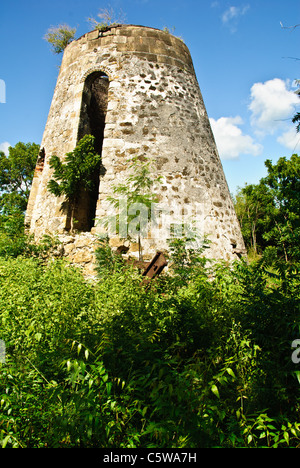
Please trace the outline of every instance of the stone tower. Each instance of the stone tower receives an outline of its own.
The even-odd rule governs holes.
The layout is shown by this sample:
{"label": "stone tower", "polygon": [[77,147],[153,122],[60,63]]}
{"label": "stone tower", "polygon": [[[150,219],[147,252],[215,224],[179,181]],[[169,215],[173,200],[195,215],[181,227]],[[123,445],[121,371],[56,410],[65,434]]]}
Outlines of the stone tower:
{"label": "stone tower", "polygon": [[[192,221],[196,221],[198,229],[210,239],[211,243],[206,255],[218,259],[233,260],[244,251],[244,243],[195,73],[189,50],[182,41],[166,32],[147,27],[128,25],[115,25],[104,31],[94,30],[69,44],[65,50],[42,142],[27,209],[25,222],[30,231],[38,238],[47,233],[58,235],[65,247],[65,252],[73,262],[88,266],[92,259],[93,246],[97,233],[104,229],[98,223],[109,211],[107,198],[112,192],[113,185],[124,182],[129,174],[128,160],[133,157],[150,157],[154,162],[154,172],[161,175],[161,182],[155,189],[164,214],[157,224],[160,228],[158,235],[149,234],[144,241],[144,258],[149,259],[159,250],[166,249],[170,224],[182,222],[181,215]],[[87,133],[94,134],[96,150],[102,154],[102,167],[97,177],[99,190],[87,198],[83,197],[76,208],[77,234],[69,232],[68,212],[62,209],[62,199],[57,198],[46,189],[52,174],[48,159],[54,154],[63,159],[67,152],[72,151],[80,139]],[[111,245],[134,256],[137,249],[135,242],[126,243],[116,235],[112,235],[110,241]]]}

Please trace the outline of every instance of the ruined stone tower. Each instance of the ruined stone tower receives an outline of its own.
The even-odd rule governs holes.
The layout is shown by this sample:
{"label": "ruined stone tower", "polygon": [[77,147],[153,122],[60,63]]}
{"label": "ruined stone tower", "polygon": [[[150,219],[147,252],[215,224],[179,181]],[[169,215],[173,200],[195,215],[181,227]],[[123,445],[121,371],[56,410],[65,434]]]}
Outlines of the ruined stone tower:
{"label": "ruined stone tower", "polygon": [[[207,256],[219,259],[232,260],[245,249],[242,236],[197,80],[188,48],[182,41],[166,32],[147,27],[128,25],[115,25],[102,32],[95,29],[69,44],[65,50],[42,142],[26,214],[26,226],[39,238],[46,233],[57,234],[64,244],[66,254],[75,262],[87,266],[91,263],[93,246],[97,233],[104,229],[96,222],[108,214],[107,196],[111,194],[113,185],[123,182],[128,176],[128,160],[134,156],[153,158],[155,174],[161,174],[161,182],[155,189],[166,217],[158,222],[160,229],[158,237],[150,234],[144,242],[144,257],[150,259],[156,251],[167,248],[168,222],[181,222],[180,216],[186,214],[211,241]],[[68,232],[69,226],[68,216],[62,208],[62,199],[57,198],[46,189],[52,174],[49,164],[50,155],[55,154],[61,158],[74,149],[79,140],[87,133],[94,134],[97,151],[103,153],[97,193],[91,194],[89,200],[82,199],[76,208],[77,234]],[[115,235],[110,240],[111,246],[123,248],[124,241]],[[134,254],[137,249],[135,243],[126,243],[127,254]]]}

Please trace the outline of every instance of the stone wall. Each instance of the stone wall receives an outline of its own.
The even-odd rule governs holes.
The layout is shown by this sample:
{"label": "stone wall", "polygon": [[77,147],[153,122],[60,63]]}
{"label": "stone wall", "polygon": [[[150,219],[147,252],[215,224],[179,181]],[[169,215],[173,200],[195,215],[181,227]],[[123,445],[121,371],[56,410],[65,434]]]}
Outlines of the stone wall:
{"label": "stone wall", "polygon": [[58,239],[63,247],[60,252],[61,256],[64,256],[70,263],[72,265],[78,266],[82,269],[83,273],[86,277],[92,277],[96,275],[95,264],[95,249],[97,246],[97,238],[89,232],[83,232],[85,233],[73,234],[62,234],[58,235]]}
{"label": "stone wall", "polygon": [[[101,72],[109,78],[108,97],[102,152],[103,170],[100,177],[99,193],[95,218],[102,219],[109,211],[107,197],[112,194],[113,185],[123,182],[129,173],[128,159],[134,156],[152,158],[155,163],[154,172],[162,176],[162,183],[155,189],[162,207],[173,220],[187,211],[191,220],[196,219],[202,233],[207,235],[212,242],[207,256],[229,260],[236,258],[236,252],[244,251],[244,244],[198,83],[189,50],[181,40],[165,32],[145,27],[129,25],[120,25],[103,32],[91,31],[66,47],[63,58],[41,146],[45,155],[43,169],[35,174],[26,217],[27,226],[39,238],[45,233],[55,233],[65,236],[66,214],[61,211],[62,200],[51,195],[47,189],[47,184],[52,175],[48,160],[53,153],[62,158],[76,146],[82,125],[82,105],[85,84],[93,72]],[[144,251],[150,259],[157,250],[166,249],[168,233],[161,222],[160,236],[150,237],[144,241]],[[96,222],[90,233],[85,233],[85,239],[91,239],[103,229]],[[70,254],[77,250],[76,242],[68,242],[65,250],[70,249]],[[84,234],[79,234],[78,243]],[[132,253],[137,248],[132,244]],[[116,238],[115,244],[122,242]]]}

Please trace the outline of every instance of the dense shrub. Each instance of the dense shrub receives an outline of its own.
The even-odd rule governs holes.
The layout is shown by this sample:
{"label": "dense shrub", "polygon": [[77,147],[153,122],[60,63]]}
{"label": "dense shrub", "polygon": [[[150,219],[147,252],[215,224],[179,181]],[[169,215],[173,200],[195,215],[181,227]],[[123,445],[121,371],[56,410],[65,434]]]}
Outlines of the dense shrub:
{"label": "dense shrub", "polygon": [[[297,366],[291,359],[291,343],[299,331],[299,269],[283,264],[271,268],[262,262],[248,265],[242,261],[232,267],[210,264],[181,256],[172,274],[163,275],[146,287],[137,270],[127,268],[120,262],[110,262],[110,274],[103,273],[96,283],[87,282],[78,270],[58,260],[42,261],[38,258],[0,258],[0,337],[6,345],[5,363],[0,364],[0,442],[3,447],[126,447],[295,447],[300,443],[299,409],[299,385],[296,378]],[[178,261],[178,249],[173,258]]]}

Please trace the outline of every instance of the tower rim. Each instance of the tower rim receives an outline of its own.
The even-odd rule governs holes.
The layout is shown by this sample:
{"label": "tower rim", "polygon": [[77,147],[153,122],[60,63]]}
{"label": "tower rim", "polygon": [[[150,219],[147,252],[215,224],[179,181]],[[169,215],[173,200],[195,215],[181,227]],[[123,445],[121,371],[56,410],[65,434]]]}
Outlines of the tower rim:
{"label": "tower rim", "polygon": [[72,41],[69,45],[72,43],[82,40],[82,39],[91,35],[92,36],[98,31],[99,34],[98,37],[101,37],[105,35],[113,29],[119,29],[124,28],[122,29],[131,28],[135,28],[143,30],[147,30],[151,31],[151,30],[166,36],[166,37],[170,36],[183,44],[188,48],[185,44],[183,40],[179,37],[175,35],[168,31],[164,31],[163,29],[155,28],[154,27],[129,23],[131,24],[123,23],[115,23],[117,24],[113,24],[109,25],[102,29],[94,28],[93,30],[89,31],[88,31]]}
{"label": "tower rim", "polygon": [[112,24],[105,27],[102,28],[104,29],[95,28],[83,34],[75,40],[81,39],[81,38],[98,30],[100,33],[104,33],[109,31],[114,28],[120,28],[133,27],[157,31],[168,34],[176,38],[176,36],[169,32],[165,31],[162,29],[144,25],[129,23],[112,23]]}

